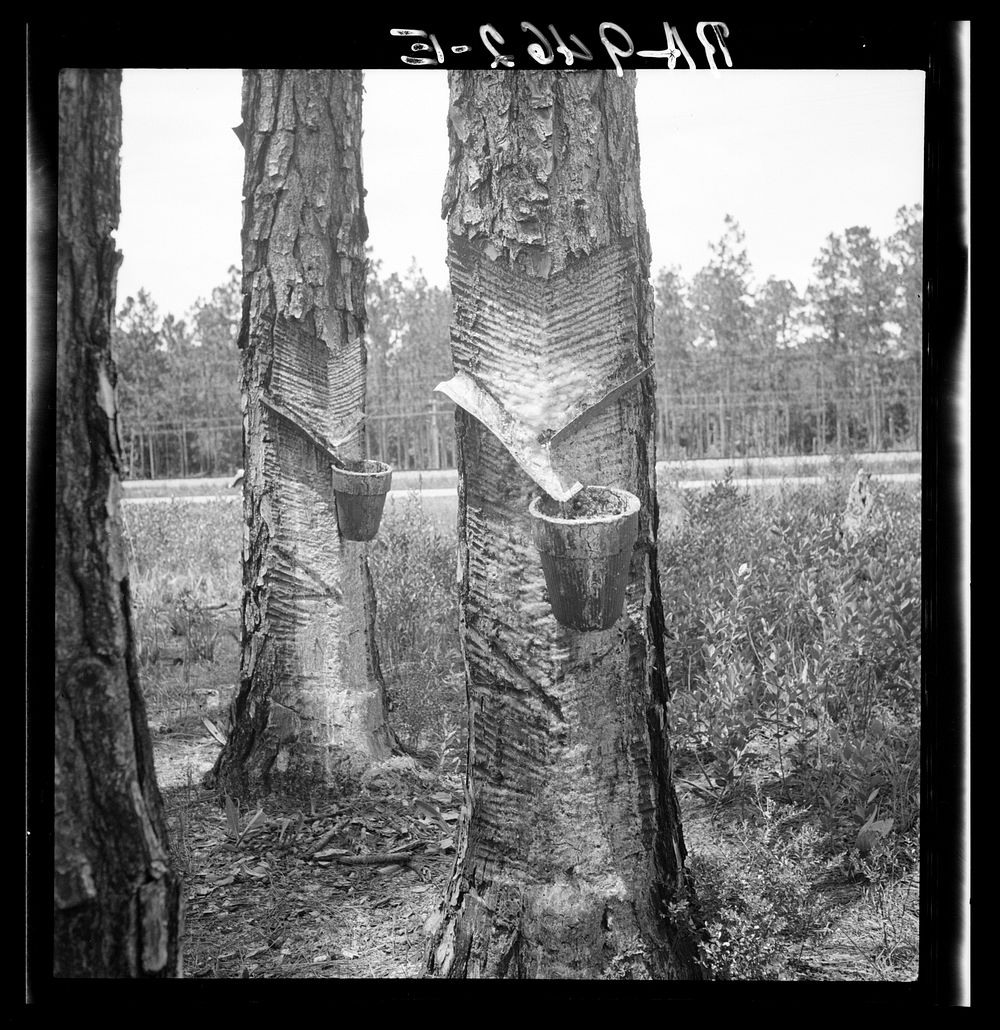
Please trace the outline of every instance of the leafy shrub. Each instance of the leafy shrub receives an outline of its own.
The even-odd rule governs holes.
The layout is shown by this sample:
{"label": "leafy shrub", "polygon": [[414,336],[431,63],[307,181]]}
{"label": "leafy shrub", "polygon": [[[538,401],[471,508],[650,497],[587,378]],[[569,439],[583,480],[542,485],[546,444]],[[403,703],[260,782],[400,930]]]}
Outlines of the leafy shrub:
{"label": "leafy shrub", "polygon": [[671,712],[672,739],[680,768],[695,767],[721,802],[748,788],[754,777],[775,777],[788,798],[820,806],[829,827],[850,838],[873,813],[892,818],[898,832],[912,830],[918,814],[919,608],[919,507],[912,492],[875,485],[877,518],[861,539],[845,542],[839,530],[846,489],[843,476],[818,488],[801,487],[752,498],[735,490],[729,476],[706,494],[690,498],[690,514],[677,534],[661,544],[662,594],[668,636],[666,650],[672,689]]}

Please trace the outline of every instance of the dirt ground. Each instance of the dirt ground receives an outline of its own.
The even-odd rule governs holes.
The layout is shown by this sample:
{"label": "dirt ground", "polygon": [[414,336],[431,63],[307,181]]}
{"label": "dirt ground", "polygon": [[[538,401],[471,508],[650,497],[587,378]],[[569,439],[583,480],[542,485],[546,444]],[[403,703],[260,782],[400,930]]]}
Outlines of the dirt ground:
{"label": "dirt ground", "polygon": [[350,798],[316,795],[307,800],[270,796],[260,808],[235,812],[215,792],[200,785],[221,747],[194,716],[184,726],[153,734],[157,773],[166,808],[172,849],[187,878],[184,960],[186,978],[419,977],[422,970],[424,924],[441,897],[454,859],[454,835],[463,790],[458,778],[433,778],[409,759],[391,759]]}

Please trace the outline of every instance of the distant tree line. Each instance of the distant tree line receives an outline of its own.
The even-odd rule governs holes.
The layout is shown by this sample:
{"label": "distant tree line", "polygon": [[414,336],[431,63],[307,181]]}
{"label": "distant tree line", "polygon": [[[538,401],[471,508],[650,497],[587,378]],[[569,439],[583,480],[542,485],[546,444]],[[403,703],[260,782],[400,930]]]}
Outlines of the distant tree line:
{"label": "distant tree line", "polygon": [[899,208],[894,234],[880,242],[867,228],[855,227],[828,236],[813,266],[813,278],[802,296],[790,281],[771,278],[756,286],[739,222],[727,215],[723,235],[711,248],[710,261],[687,283],[677,269],[662,269],[656,279],[656,367],[660,450],[664,457],[727,456],[820,453],[833,449],[876,450],[919,447],[922,274],[922,218],[920,206]]}
{"label": "distant tree line", "polygon": [[161,478],[223,475],[242,465],[242,439],[237,338],[241,308],[240,270],[233,265],[225,282],[213,290],[208,300],[198,299],[187,322],[171,314],[161,315],[152,297],[144,289],[126,299],[118,310],[112,343],[118,371],[119,422],[125,478]]}
{"label": "distant tree line", "polygon": [[[757,285],[739,222],[729,216],[705,266],[688,282],[677,268],[662,268],[655,278],[655,339],[659,458],[821,453],[833,450],[919,449],[923,215],[919,206],[899,208],[894,232],[883,241],[861,226],[828,236],[814,264],[813,278],[802,295],[790,281],[771,278]],[[122,446],[127,477],[224,476],[243,464],[237,338],[241,308],[239,269],[231,267],[226,281],[196,303],[187,321],[161,314],[147,291],[126,299],[118,311],[115,337]],[[452,467],[455,461],[452,404],[432,391],[436,384],[452,375],[449,339],[451,300],[448,291],[429,284],[415,263],[404,275],[383,273],[380,261],[370,262],[368,284],[368,443],[370,454],[402,468]]]}
{"label": "distant tree line", "polygon": [[450,337],[451,300],[450,291],[429,285],[420,269],[414,263],[403,278],[394,273],[383,278],[380,262],[372,263],[367,292],[368,321],[368,366],[367,425],[370,454],[401,468],[449,468],[455,466],[453,403],[433,391],[437,384],[452,377]]}

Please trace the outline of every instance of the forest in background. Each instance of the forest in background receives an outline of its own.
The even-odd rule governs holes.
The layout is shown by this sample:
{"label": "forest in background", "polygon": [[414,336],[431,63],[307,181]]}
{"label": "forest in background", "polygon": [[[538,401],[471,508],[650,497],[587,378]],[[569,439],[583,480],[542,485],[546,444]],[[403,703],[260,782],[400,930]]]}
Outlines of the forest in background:
{"label": "forest in background", "polygon": [[[919,450],[923,223],[920,205],[899,208],[894,232],[882,241],[864,226],[829,234],[814,262],[812,279],[802,295],[790,281],[771,277],[758,284],[739,222],[729,215],[704,267],[689,280],[676,268],[663,268],[654,276],[658,458],[751,457],[870,450]],[[144,289],[120,304],[113,334],[125,479],[226,476],[243,465],[237,339],[241,309],[240,270],[233,265],[226,280],[197,302],[184,320],[160,310]],[[451,301],[448,291],[429,284],[415,263],[404,275],[384,273],[379,261],[370,261],[367,291],[368,454],[404,469],[454,467],[453,406],[432,388],[452,375],[449,336]]]}

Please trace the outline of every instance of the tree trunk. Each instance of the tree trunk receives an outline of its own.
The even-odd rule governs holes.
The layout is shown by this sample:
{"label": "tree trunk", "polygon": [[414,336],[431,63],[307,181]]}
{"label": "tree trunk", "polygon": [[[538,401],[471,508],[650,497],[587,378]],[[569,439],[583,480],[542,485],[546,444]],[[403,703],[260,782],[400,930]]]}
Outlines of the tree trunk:
{"label": "tree trunk", "polygon": [[436,469],[441,467],[441,445],[438,422],[438,413],[436,401],[432,401],[430,419],[429,423],[430,427],[430,449],[431,457],[430,462],[427,467]]}
{"label": "tree trunk", "polygon": [[254,70],[245,72],[243,88],[244,180],[242,374],[244,425],[244,578],[242,655],[239,692],[232,709],[230,736],[213,772],[231,794],[247,799],[273,791],[300,792],[327,785],[338,770],[352,775],[389,754],[392,744],[374,636],[374,597],[365,544],[341,539],[332,489],[330,454],[314,440],[327,441],[344,458],[362,458],[366,378],[364,298],[367,226],[364,214],[360,148],[362,88],[361,71]]}
{"label": "tree trunk", "polygon": [[[459,407],[456,420],[459,456],[459,558],[461,633],[470,710],[468,779],[456,863],[443,905],[432,922],[427,971],[449,977],[700,977],[690,921],[668,914],[668,905],[686,906],[684,849],[668,754],[662,616],[656,557],[655,412],[653,383],[648,375],[552,453],[553,465],[583,483],[626,488],[641,499],[639,537],[632,555],[625,615],[609,630],[585,633],[564,629],[552,616],[526,512],[539,489],[489,429]],[[611,72],[451,73],[451,160],[444,200],[454,309],[452,339],[455,372],[471,375],[522,414],[539,402],[538,383],[580,378],[612,384],[652,361],[652,291],[648,282],[649,248],[640,198],[633,73],[620,80]]]}
{"label": "tree trunk", "polygon": [[54,975],[62,977],[159,977],[180,975],[181,881],[172,868],[135,655],[126,560],[119,511],[121,458],[111,341],[117,267],[120,259],[112,236],[120,211],[118,159],[121,137],[120,72],[71,69],[60,73],[57,306],[57,393],[54,857]]}
{"label": "tree trunk", "polygon": [[727,457],[730,441],[727,431],[726,414],[727,402],[731,404],[732,390],[730,379],[731,371],[727,366],[725,391],[720,391],[718,399],[719,408],[720,446],[720,457]]}

